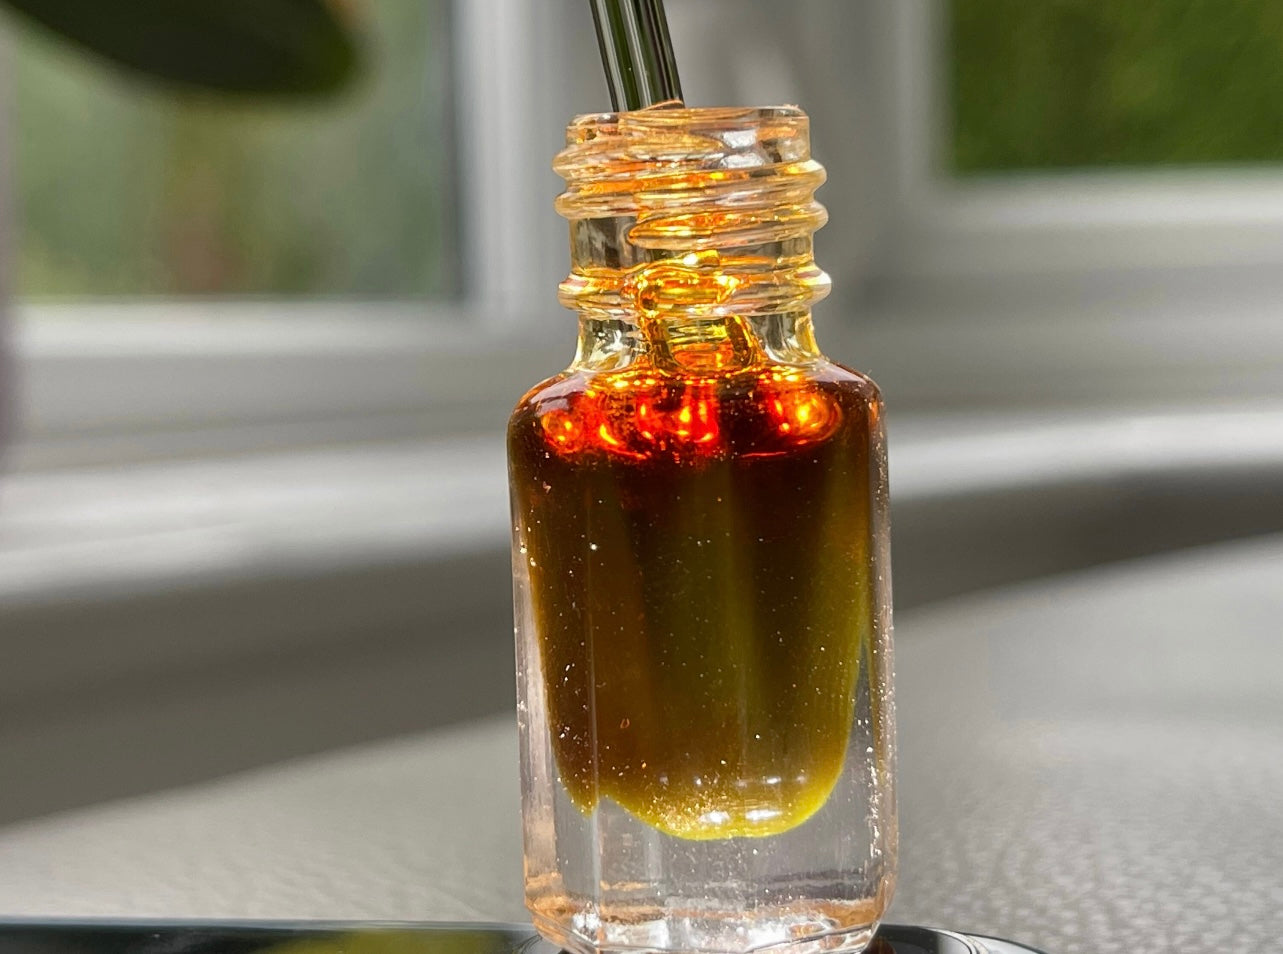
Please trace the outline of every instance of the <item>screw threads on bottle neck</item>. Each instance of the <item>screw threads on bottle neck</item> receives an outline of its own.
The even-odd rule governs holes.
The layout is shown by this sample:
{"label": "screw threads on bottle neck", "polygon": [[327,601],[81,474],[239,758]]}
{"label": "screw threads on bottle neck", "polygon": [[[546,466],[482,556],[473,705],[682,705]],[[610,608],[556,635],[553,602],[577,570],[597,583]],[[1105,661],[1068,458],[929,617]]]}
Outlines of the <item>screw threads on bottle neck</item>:
{"label": "screw threads on bottle neck", "polygon": [[812,235],[828,218],[813,194],[826,178],[822,167],[810,158],[808,118],[799,109],[783,107],[766,109],[658,109],[578,118],[568,129],[567,146],[553,166],[568,182],[556,209],[571,222],[571,274],[560,286],[561,302],[571,308],[605,317],[686,317],[711,314],[765,314],[806,311],[829,292],[829,279],[813,260]]}

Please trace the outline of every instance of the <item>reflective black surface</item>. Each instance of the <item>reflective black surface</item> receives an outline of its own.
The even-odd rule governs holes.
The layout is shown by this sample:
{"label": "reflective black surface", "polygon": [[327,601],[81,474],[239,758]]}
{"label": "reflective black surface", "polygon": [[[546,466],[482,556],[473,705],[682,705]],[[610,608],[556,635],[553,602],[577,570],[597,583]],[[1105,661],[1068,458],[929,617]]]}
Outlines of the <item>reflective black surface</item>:
{"label": "reflective black surface", "polygon": [[67,922],[0,922],[0,954],[555,954],[556,949],[542,941],[528,928],[514,925],[332,924],[321,922],[205,923],[137,922]]}
{"label": "reflective black surface", "polygon": [[[64,921],[60,922],[0,921],[0,954],[557,954],[556,948],[539,938],[528,928],[520,925],[380,924],[354,924],[314,922],[213,923]],[[880,930],[868,954],[1040,954],[1032,949],[1008,942],[909,926],[887,925]]]}
{"label": "reflective black surface", "polygon": [[883,925],[866,954],[1043,954],[1034,949],[1008,941],[992,938],[906,925]]}

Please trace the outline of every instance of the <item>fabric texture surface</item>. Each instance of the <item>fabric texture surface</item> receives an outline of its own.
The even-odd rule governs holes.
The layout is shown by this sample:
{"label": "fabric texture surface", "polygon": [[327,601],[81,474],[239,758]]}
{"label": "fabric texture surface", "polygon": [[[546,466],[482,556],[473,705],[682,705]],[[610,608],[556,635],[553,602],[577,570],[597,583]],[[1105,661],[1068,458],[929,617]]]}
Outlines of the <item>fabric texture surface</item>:
{"label": "fabric texture surface", "polygon": [[[1283,538],[1207,548],[989,592],[903,614],[897,629],[897,698],[900,723],[901,878],[890,919],[1018,939],[1054,954],[1202,949],[1212,939],[1224,950],[1270,950],[1283,935],[1283,662],[1278,622],[1283,616]],[[0,915],[522,921],[515,728],[507,718],[466,723],[426,735],[276,767],[210,784],[29,822],[0,831]]]}

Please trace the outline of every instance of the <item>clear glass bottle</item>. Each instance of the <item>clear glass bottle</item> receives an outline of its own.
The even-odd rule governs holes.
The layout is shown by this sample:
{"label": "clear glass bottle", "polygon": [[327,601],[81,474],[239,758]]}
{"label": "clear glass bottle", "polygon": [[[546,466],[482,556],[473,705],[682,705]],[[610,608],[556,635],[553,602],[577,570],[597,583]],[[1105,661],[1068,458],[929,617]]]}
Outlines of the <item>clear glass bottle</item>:
{"label": "clear glass bottle", "polygon": [[560,299],[580,314],[579,346],[571,367],[525,394],[509,424],[527,903],[542,934],[572,951],[736,952],[778,947],[801,951],[856,951],[866,946],[894,891],[896,844],[886,469],[879,394],[871,379],[825,359],[814,341],[810,310],[830,284],[812,258],[812,234],[827,218],[813,196],[825,173],[810,157],[808,118],[798,109],[691,109],[670,107],[578,118],[555,165],[568,182],[557,209],[570,220],[572,269]]}

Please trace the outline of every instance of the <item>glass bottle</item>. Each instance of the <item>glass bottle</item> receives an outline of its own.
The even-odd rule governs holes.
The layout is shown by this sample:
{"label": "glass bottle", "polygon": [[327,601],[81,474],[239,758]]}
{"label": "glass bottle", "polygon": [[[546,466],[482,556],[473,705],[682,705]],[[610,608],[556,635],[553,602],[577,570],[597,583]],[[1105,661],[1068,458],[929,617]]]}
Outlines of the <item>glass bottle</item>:
{"label": "glass bottle", "polygon": [[570,222],[572,270],[560,287],[561,302],[579,313],[579,346],[571,367],[525,394],[510,420],[509,437],[527,904],[541,933],[571,951],[737,952],[777,947],[800,951],[858,951],[868,943],[894,891],[896,842],[886,471],[879,392],[871,379],[825,359],[816,346],[809,309],[829,291],[828,277],[813,263],[812,234],[827,218],[813,196],[825,173],[810,157],[808,118],[797,108],[698,109],[665,107],[577,118],[554,165],[568,184],[556,207]]}

